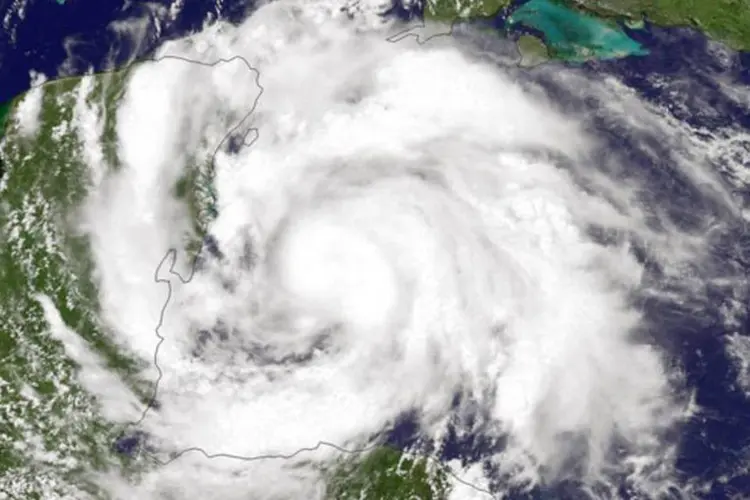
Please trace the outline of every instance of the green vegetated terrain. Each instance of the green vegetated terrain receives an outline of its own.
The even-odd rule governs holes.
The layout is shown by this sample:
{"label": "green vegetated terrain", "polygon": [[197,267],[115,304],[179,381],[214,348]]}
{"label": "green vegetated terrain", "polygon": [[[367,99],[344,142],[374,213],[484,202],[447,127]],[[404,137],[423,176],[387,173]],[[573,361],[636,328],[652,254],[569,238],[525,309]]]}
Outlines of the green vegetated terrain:
{"label": "green vegetated terrain", "polygon": [[[586,13],[569,8],[552,0],[529,0],[516,8],[506,17],[506,26],[510,29],[520,26],[541,32],[547,52],[552,58],[575,62],[585,61],[591,59],[607,59],[618,58],[630,55],[644,55],[648,52],[637,42],[629,37],[617,24]],[[528,45],[519,44],[519,50],[525,60],[529,55],[523,50],[528,50]]]}
{"label": "green vegetated terrain", "polygon": [[564,0],[567,4],[601,16],[631,19],[640,19],[644,16],[656,25],[667,26],[689,26],[697,28],[711,38],[724,43],[736,50],[750,51],[750,0]]}
{"label": "green vegetated terrain", "polygon": [[498,13],[501,9],[508,6],[512,0],[427,0],[424,7],[424,13],[425,17],[430,19],[450,22],[459,19],[474,19],[491,17]]}
{"label": "green vegetated terrain", "polygon": [[527,34],[520,37],[518,48],[524,65],[541,62],[547,57],[571,61],[620,57],[646,53],[636,42],[628,38],[618,25],[617,20],[633,25],[644,18],[659,26],[686,26],[698,29],[711,38],[738,50],[750,50],[750,0],[704,0],[700,1],[668,0],[533,0],[524,3],[508,0],[428,0],[424,14],[426,19],[443,22],[466,21],[484,19],[505,13],[509,27],[522,26],[541,32],[545,51],[540,50],[539,43],[531,42],[530,38],[537,38]]}
{"label": "green vegetated terrain", "polygon": [[522,35],[518,38],[517,44],[521,57],[520,65],[527,67],[536,65],[549,59],[549,52],[546,45],[538,37],[527,35]]}
{"label": "green vegetated terrain", "polygon": [[[87,479],[86,472],[115,468],[128,474],[153,466],[142,459],[132,459],[113,453],[112,444],[124,428],[104,419],[95,398],[83,387],[77,375],[80,369],[53,331],[62,327],[80,340],[90,358],[132,391],[145,407],[153,392],[153,384],[139,378],[145,362],[134,360],[116,344],[100,319],[98,296],[87,239],[76,232],[72,217],[95,180],[85,158],[93,143],[85,143],[95,128],[103,170],[114,171],[121,167],[117,157],[116,110],[124,94],[130,70],[48,82],[32,92],[40,93],[41,105],[36,130],[24,130],[17,114],[28,94],[20,95],[1,109],[6,120],[0,143],[0,261],[0,418],[0,498],[31,500],[63,498],[96,499],[107,498]],[[448,490],[446,475],[423,458],[411,458],[392,448],[381,448],[367,455],[356,455],[338,464],[330,477],[329,499],[444,500]],[[194,219],[194,233],[186,242],[186,250],[197,250],[201,235],[214,215],[211,161],[196,160],[174,187],[172,195],[188,204]],[[44,296],[60,315],[51,325],[43,308]],[[91,127],[91,112],[96,115],[96,127]],[[89,113],[86,127],[81,113]]]}
{"label": "green vegetated terrain", "polygon": [[326,496],[327,500],[446,500],[451,489],[446,472],[438,463],[424,457],[412,456],[384,445],[367,454],[363,457],[356,455],[342,461],[328,478]]}
{"label": "green vegetated terrain", "polygon": [[[70,215],[85,197],[92,175],[83,159],[84,147],[78,110],[85,106],[98,112],[101,153],[107,168],[117,169],[116,109],[128,80],[128,70],[46,83],[40,88],[42,103],[38,129],[32,134],[23,133],[15,113],[27,94],[0,105],[0,319],[0,478],[0,497],[29,499],[58,498],[103,498],[81,473],[85,470],[130,467],[128,462],[111,451],[112,441],[121,428],[102,418],[97,403],[75,377],[79,367],[66,354],[63,344],[54,337],[39,298],[45,296],[59,313],[59,320],[84,342],[106,370],[117,375],[145,404],[153,386],[135,375],[144,367],[115,345],[101,321],[87,240],[72,230]],[[589,38],[614,35],[591,24],[594,17],[611,28],[614,20],[639,20],[644,16],[657,25],[697,27],[709,36],[739,50],[750,50],[750,0],[679,1],[675,0],[534,0],[515,18],[545,32],[544,22],[552,22],[549,29],[568,45],[551,46],[550,41],[523,34],[518,40],[523,65],[533,65],[550,57],[578,59],[602,54],[577,50],[560,20],[570,18],[555,6],[586,15]],[[364,455],[353,455],[336,466],[329,476],[327,495],[328,500],[362,499],[367,500],[444,500],[451,488],[445,471],[432,461],[385,447]],[[195,222],[190,248],[197,251],[201,235],[214,215],[210,165],[202,159],[175,185],[173,194],[187,203]],[[510,0],[427,0],[424,17],[444,22],[489,18],[510,5]],[[567,52],[559,47],[576,49]]]}
{"label": "green vegetated terrain", "polygon": [[[45,316],[41,297],[45,297],[55,308],[64,327],[80,336],[102,366],[111,371],[144,400],[151,391],[149,384],[135,377],[139,364],[116,347],[99,319],[96,288],[92,276],[92,264],[88,259],[88,242],[74,231],[70,224],[70,213],[85,197],[91,177],[82,159],[83,144],[79,137],[76,108],[93,107],[98,108],[104,133],[114,129],[114,103],[125,74],[102,77],[72,78],[49,83],[13,100],[9,109],[0,148],[3,176],[0,182],[0,364],[0,472],[2,493],[11,498],[86,498],[92,486],[81,480],[80,471],[121,465],[109,450],[116,427],[101,418],[96,402],[76,379],[77,365],[66,355],[63,344],[55,337]],[[34,98],[31,93],[40,94],[41,106],[36,130],[24,131],[16,114],[24,99]]]}
{"label": "green vegetated terrain", "polygon": [[0,138],[2,137],[5,127],[8,115],[12,106],[13,102],[12,100],[7,102],[0,104]]}
{"label": "green vegetated terrain", "polygon": [[[59,314],[59,319],[71,335],[80,338],[89,357],[133,392],[145,407],[153,394],[153,382],[139,378],[147,363],[131,357],[118,346],[102,323],[88,240],[74,228],[74,217],[96,177],[85,160],[86,153],[99,155],[99,176],[120,168],[117,152],[116,110],[124,95],[131,69],[48,82],[0,106],[0,177],[0,361],[0,498],[87,498],[88,492],[99,498],[81,472],[112,467],[133,469],[144,466],[112,452],[112,444],[124,427],[102,419],[96,400],[78,381],[78,365],[69,357],[45,316],[41,300],[46,297]],[[190,169],[174,188],[174,195],[187,203],[195,219],[194,234],[186,235],[186,249],[198,249],[199,231],[205,229],[213,200],[207,193],[208,161]],[[24,130],[20,117],[25,99],[34,99],[34,92],[42,100],[35,130]]]}

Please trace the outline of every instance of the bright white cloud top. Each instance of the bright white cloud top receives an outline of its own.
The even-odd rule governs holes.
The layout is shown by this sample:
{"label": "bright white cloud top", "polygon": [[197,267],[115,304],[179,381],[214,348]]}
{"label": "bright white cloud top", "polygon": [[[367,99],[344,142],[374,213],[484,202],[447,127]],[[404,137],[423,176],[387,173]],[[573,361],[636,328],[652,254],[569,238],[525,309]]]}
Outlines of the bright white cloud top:
{"label": "bright white cloud top", "polygon": [[[105,167],[95,121],[84,119],[93,188],[80,213],[80,226],[91,238],[103,316],[122,346],[151,361],[160,338],[158,404],[139,425],[160,458],[195,447],[218,459],[191,452],[135,481],[107,476],[99,480],[118,498],[315,498],[323,491],[319,466],[341,454],[321,441],[354,450],[374,444],[405,414],[415,414],[426,440],[440,443],[450,424],[500,442],[490,459],[509,486],[528,485],[572,475],[589,485],[606,485],[614,474],[629,475],[636,487],[651,493],[670,484],[673,443],[666,438],[688,412],[678,369],[670,369],[664,354],[644,340],[648,327],[634,297],[700,300],[701,284],[720,276],[683,274],[706,261],[711,242],[704,230],[678,228],[663,207],[638,198],[650,186],[627,173],[631,166],[600,154],[605,145],[587,129],[582,117],[564,111],[518,71],[456,38],[388,41],[392,28],[365,14],[350,20],[332,2],[286,2],[265,5],[238,27],[219,24],[189,38],[165,45],[158,61],[134,67],[117,114],[118,170]],[[731,218],[740,214],[718,177],[697,156],[701,145],[614,81],[591,81],[576,70],[537,69],[564,88],[588,92],[622,122],[673,144],[672,164]],[[168,250],[182,247],[191,223],[188,208],[173,196],[173,188],[189,166],[209,162],[214,154],[216,215],[207,228],[221,255],[206,252],[192,276],[187,252],[178,251],[173,273]],[[100,393],[108,415],[130,420],[141,410],[131,397],[109,398],[110,384],[86,384]],[[664,275],[658,287],[631,250],[636,241]],[[226,147],[227,131],[247,138],[245,147]],[[481,473],[454,468],[457,475],[482,485]],[[276,457],[247,461],[227,457]],[[90,361],[81,372],[102,367]],[[143,375],[155,381],[155,366]]]}

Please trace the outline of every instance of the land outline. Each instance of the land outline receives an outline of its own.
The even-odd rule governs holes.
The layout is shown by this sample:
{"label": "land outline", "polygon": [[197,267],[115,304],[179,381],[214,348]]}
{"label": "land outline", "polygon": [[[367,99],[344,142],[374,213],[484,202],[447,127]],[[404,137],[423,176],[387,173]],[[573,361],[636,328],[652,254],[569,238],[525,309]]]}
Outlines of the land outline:
{"label": "land outline", "polygon": [[[204,248],[203,242],[206,235],[198,235],[201,239],[201,249],[190,259],[189,270],[186,277],[176,270],[178,249],[170,248],[161,259],[153,274],[154,284],[167,284],[167,296],[159,313],[159,319],[153,332],[158,340],[153,357],[153,363],[158,375],[155,381],[151,397],[139,418],[124,425],[117,435],[121,436],[127,430],[139,427],[145,420],[152,409],[157,410],[159,387],[164,372],[158,361],[159,351],[166,338],[160,332],[164,324],[164,317],[173,297],[173,287],[171,279],[161,274],[168,260],[167,274],[177,278],[183,285],[189,284],[197,271]],[[169,459],[163,460],[143,447],[140,442],[138,452],[159,466],[166,466],[191,453],[197,453],[209,460],[223,458],[246,462],[252,462],[268,460],[289,460],[303,453],[316,451],[321,448],[331,448],[347,455],[355,456],[364,454],[382,447],[393,447],[383,442],[377,442],[361,448],[348,449],[334,443],[320,440],[313,446],[301,447],[289,454],[277,453],[254,455],[241,455],[223,452],[210,453],[202,447],[197,446],[184,448],[169,454]],[[210,156],[210,169],[213,170],[216,156],[224,145],[242,126],[255,111],[266,88],[260,83],[261,73],[242,56],[236,55],[230,58],[220,58],[212,62],[199,61],[182,56],[167,55],[160,57],[135,61],[126,67],[102,73],[126,70],[133,66],[148,63],[156,63],[166,60],[177,60],[206,67],[213,67],[238,60],[242,61],[249,70],[255,74],[255,82],[260,91],[256,97],[250,110],[232,127],[223,136]],[[463,485],[494,498],[492,492],[460,477],[448,466],[434,457],[419,453],[413,453],[418,457],[438,466],[441,470]],[[248,143],[243,143],[242,147],[252,147],[261,133],[258,128],[249,128],[245,134],[245,138],[251,131],[256,136]],[[386,41],[396,43],[402,39],[392,40],[390,36]],[[401,453],[405,450],[395,449]]]}

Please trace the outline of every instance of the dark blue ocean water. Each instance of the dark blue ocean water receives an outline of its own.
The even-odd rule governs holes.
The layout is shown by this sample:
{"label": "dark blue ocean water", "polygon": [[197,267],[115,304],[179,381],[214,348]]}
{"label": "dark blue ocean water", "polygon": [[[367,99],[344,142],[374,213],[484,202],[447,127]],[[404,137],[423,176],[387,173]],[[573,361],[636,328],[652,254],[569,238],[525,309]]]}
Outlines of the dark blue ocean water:
{"label": "dark blue ocean water", "polygon": [[[719,309],[727,301],[728,289],[715,285],[707,288],[703,297],[683,304],[650,299],[637,302],[646,319],[645,337],[668,354],[672,365],[683,367],[686,373],[684,392],[695,391],[695,401],[702,410],[680,430],[677,466],[682,483],[702,486],[698,496],[705,499],[750,498],[750,399],[736,383],[737,367],[726,352],[726,336],[734,331],[750,337],[750,321],[747,315],[747,304],[739,327],[728,332]],[[647,23],[643,29],[635,30],[621,26],[625,32],[648,50],[648,55],[575,64],[577,68],[597,78],[612,74],[634,89],[645,99],[660,106],[674,117],[709,134],[721,128],[738,128],[750,131],[750,114],[747,103],[739,103],[721,89],[719,81],[736,86],[750,99],[750,54],[731,52],[691,30],[658,28]],[[708,214],[724,221],[728,227],[713,243],[713,258],[705,265],[711,269],[695,270],[698,275],[729,276],[750,281],[750,234],[746,225],[698,190],[670,162],[669,144],[659,138],[633,132],[602,112],[596,101],[558,84],[553,76],[531,72],[517,75],[519,79],[540,83],[563,108],[579,115],[584,114],[592,132],[604,140],[606,155],[620,158],[630,170],[621,172],[622,177],[636,177],[651,187],[641,194],[643,203],[665,207],[672,221],[679,226],[695,230]],[[449,432],[442,453],[444,458],[476,462],[504,445],[502,441],[492,442],[480,436]],[[514,495],[518,499],[563,499],[584,498],[575,483],[565,483]],[[419,434],[413,420],[407,416],[395,426],[388,439],[396,446],[419,446]],[[480,23],[501,31],[507,28],[503,13],[495,19]],[[738,200],[750,201],[750,187],[732,189]],[[660,270],[644,260],[651,280],[660,280]],[[622,498],[635,498],[624,480],[618,494]],[[413,10],[395,9],[398,15],[408,19],[417,15]],[[520,26],[518,33],[539,34]]]}
{"label": "dark blue ocean water", "polygon": [[[695,306],[681,308],[652,301],[643,304],[643,311],[661,331],[656,340],[668,349],[686,369],[688,387],[696,389],[696,402],[704,410],[683,429],[677,465],[685,481],[712,481],[710,490],[704,498],[730,498],[739,492],[750,494],[750,477],[746,471],[750,455],[750,400],[736,385],[736,369],[725,349],[726,330],[718,308],[726,301],[727,289],[708,289],[707,297],[696,314]],[[649,101],[660,105],[675,117],[694,127],[710,131],[726,127],[735,127],[750,131],[750,111],[723,92],[719,80],[741,87],[750,97],[750,54],[732,54],[691,30],[681,29],[658,29],[647,24],[644,30],[627,30],[629,35],[644,45],[651,52],[648,56],[587,63],[584,67],[586,71],[616,75]],[[667,165],[654,167],[652,158],[639,152],[638,147],[624,147],[628,141],[639,140],[622,129],[612,129],[603,124],[600,128],[613,150],[632,156],[640,154],[638,161],[653,179],[653,196],[668,196],[674,209],[669,212],[677,224],[699,213],[711,213],[725,221],[730,217],[689,188]],[[734,221],[714,246],[712,272],[747,279],[750,275],[750,237],[743,222]],[[750,324],[746,315],[737,331],[750,336]],[[739,199],[748,200],[748,187],[735,190]],[[724,476],[725,482],[715,481]]]}
{"label": "dark blue ocean water", "polygon": [[[167,21],[161,16],[153,15],[154,4],[167,7],[172,3],[168,0],[143,1],[101,0],[70,0],[64,4],[58,4],[55,0],[1,0],[0,5],[0,16],[8,16],[7,26],[0,34],[0,104],[29,88],[29,71],[41,72],[54,80],[62,63],[69,59],[65,44],[67,43],[72,56],[66,69],[67,74],[80,74],[93,67],[95,71],[101,71],[123,63],[134,57],[138,58],[147,57],[161,42],[198,30],[206,20],[219,18],[233,22],[244,19],[253,2],[246,0],[226,0],[219,2],[208,0],[186,0],[184,7],[173,21]],[[135,18],[149,20],[145,41],[137,46],[110,29],[110,23]],[[12,9],[14,1],[25,2],[23,20]]]}
{"label": "dark blue ocean water", "polygon": [[[199,29],[207,18],[240,21],[248,12],[249,2],[232,0],[219,3],[189,0],[174,22],[158,21],[142,1],[71,0],[62,6],[53,0],[28,0],[23,20],[11,13],[8,28],[0,34],[0,102],[4,102],[29,88],[29,71],[38,71],[53,79],[65,60],[67,73],[81,73],[93,67],[97,72],[136,58],[148,57],[161,42]],[[725,353],[724,332],[718,309],[727,290],[711,290],[698,319],[694,309],[648,301],[640,305],[655,327],[653,341],[662,345],[687,372],[687,386],[696,390],[697,403],[706,410],[683,429],[678,466],[685,482],[696,480],[712,483],[704,498],[724,499],[741,492],[750,495],[750,477],[744,469],[750,459],[750,400],[734,385],[735,369]],[[750,112],[721,92],[716,77],[738,85],[750,85],[750,53],[722,58],[721,49],[708,43],[704,37],[688,30],[656,28],[648,24],[644,30],[625,30],[649,50],[650,55],[602,62],[589,62],[580,66],[585,72],[615,74],[649,100],[669,108],[674,116],[692,125],[709,129],[731,125],[750,129]],[[695,193],[666,164],[660,169],[652,156],[644,154],[638,144],[652,139],[635,136],[591,111],[591,125],[610,143],[612,153],[634,157],[644,168],[630,175],[652,175],[654,197],[674,195],[674,219],[690,225],[690,211],[718,209]],[[738,276],[750,275],[750,238],[740,223],[716,244],[715,269]],[[477,461],[502,443],[452,432],[445,444],[444,457]],[[145,43],[137,47],[108,28],[111,22],[135,17],[151,19]],[[417,441],[418,427],[407,415],[394,429],[389,439],[394,445],[407,446]],[[522,496],[532,498],[578,498],[575,485],[567,484]],[[591,106],[584,97],[572,95],[547,81],[548,91],[574,110]],[[420,14],[418,3],[406,8],[396,3],[390,14],[409,19]],[[134,433],[114,444],[123,453],[130,453],[143,436]],[[663,81],[683,82],[683,91],[676,94]],[[12,2],[4,0],[0,3],[1,14],[9,13]],[[746,318],[739,330],[750,336],[750,324]],[[750,201],[750,191],[738,190],[738,197]],[[620,495],[630,497],[625,484]],[[662,144],[650,144],[657,152]],[[156,0],[160,5],[169,5],[165,0]],[[67,39],[70,55],[64,48]],[[722,475],[726,481],[714,481]],[[501,18],[494,25],[502,26]]]}

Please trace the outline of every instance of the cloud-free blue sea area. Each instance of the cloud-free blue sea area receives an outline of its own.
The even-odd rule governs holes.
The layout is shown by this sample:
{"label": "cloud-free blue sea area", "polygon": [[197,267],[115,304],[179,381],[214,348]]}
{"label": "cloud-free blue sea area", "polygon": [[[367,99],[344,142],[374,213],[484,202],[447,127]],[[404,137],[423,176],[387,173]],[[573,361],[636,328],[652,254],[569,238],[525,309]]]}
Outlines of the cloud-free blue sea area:
{"label": "cloud-free blue sea area", "polygon": [[[643,28],[634,29],[577,12],[548,0],[517,1],[493,20],[482,22],[502,32],[531,34],[543,40],[554,55],[577,66],[594,76],[613,75],[654,104],[669,110],[676,119],[709,133],[718,127],[739,126],[750,129],[748,108],[722,92],[721,85],[733,84],[750,89],[750,54],[732,54],[725,63],[717,54],[717,48],[694,30],[657,28],[646,22]],[[62,0],[27,3],[23,20],[13,11],[15,0],[0,0],[0,15],[9,18],[9,28],[0,32],[0,104],[29,89],[29,71],[37,71],[55,79],[61,64],[67,60],[66,71],[70,74],[104,70],[133,58],[147,57],[166,39],[178,37],[199,29],[208,17],[240,22],[251,4],[245,1],[187,2],[174,21],[158,25],[145,2],[112,0]],[[750,491],[750,477],[745,470],[750,459],[750,401],[733,382],[737,373],[723,346],[727,331],[722,327],[718,306],[722,301],[721,290],[716,290],[716,308],[695,319],[691,312],[670,310],[653,299],[641,305],[645,315],[659,319],[660,342],[676,363],[685,367],[687,384],[695,390],[696,402],[704,408],[706,415],[687,424],[680,447],[678,465],[685,477],[714,481],[705,498],[728,498]],[[444,453],[446,459],[479,460],[503,443],[488,443],[475,436],[455,435],[447,437]],[[594,119],[599,135],[611,145],[611,154],[633,154],[632,142],[643,140],[627,131],[612,128],[608,121]],[[737,266],[750,273],[750,237],[747,228],[738,227],[734,240],[725,242],[726,254],[716,254],[717,267],[732,256],[746,256]],[[112,21],[141,17],[149,19],[146,41],[138,46],[109,28]],[[393,428],[389,441],[396,446],[411,446],[419,431],[415,419],[407,416]],[[565,94],[551,82],[540,82],[562,106],[578,112],[587,107],[586,96]],[[145,439],[141,434],[127,434],[113,445],[120,453],[129,454]],[[409,18],[420,15],[412,1],[407,7],[396,5],[392,13]],[[524,498],[565,498],[565,491],[537,491]],[[700,210],[699,202],[675,201],[675,209]],[[663,177],[652,179],[656,197],[660,183],[673,182],[665,169]],[[736,331],[750,337],[750,324],[746,320]],[[660,170],[647,167],[648,157],[643,156],[643,174]],[[680,93],[664,81],[682,82]],[[735,194],[750,201],[750,189]],[[154,0],[148,3],[169,6],[170,0]]]}
{"label": "cloud-free blue sea area", "polygon": [[[252,0],[239,0],[186,2],[174,20],[158,19],[154,12],[166,9],[172,4],[172,0],[135,1],[113,0],[63,0],[38,2],[27,0],[0,0],[0,16],[5,20],[4,29],[0,31],[0,104],[29,89],[30,84],[29,71],[44,73],[50,79],[58,78],[61,65],[65,63],[65,74],[83,74],[91,68],[100,71],[120,65],[133,58],[147,57],[164,41],[199,30],[208,19],[223,19],[232,22],[240,22],[253,5]],[[121,33],[112,29],[112,21],[147,19],[144,39],[137,44]]]}

